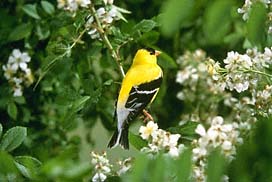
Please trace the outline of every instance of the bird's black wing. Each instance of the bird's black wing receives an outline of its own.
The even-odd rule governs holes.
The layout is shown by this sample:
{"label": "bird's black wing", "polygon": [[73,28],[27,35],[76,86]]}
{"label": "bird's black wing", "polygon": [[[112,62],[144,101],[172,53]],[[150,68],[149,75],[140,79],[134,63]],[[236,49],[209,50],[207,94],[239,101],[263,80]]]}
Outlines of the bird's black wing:
{"label": "bird's black wing", "polygon": [[143,110],[152,100],[156,93],[157,93],[162,82],[162,77],[159,77],[158,79],[145,83],[132,87],[131,92],[130,90],[129,96],[125,105],[126,108],[129,109],[130,112],[127,118],[126,122],[128,123],[136,118]]}

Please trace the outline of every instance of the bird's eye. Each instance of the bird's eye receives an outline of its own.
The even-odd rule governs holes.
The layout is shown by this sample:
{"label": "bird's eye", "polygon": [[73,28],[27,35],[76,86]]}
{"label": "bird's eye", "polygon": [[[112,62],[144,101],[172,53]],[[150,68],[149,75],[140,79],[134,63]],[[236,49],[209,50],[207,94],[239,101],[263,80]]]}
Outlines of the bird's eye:
{"label": "bird's eye", "polygon": [[150,54],[151,55],[155,55],[155,50],[151,48],[147,48],[146,50],[148,50]]}

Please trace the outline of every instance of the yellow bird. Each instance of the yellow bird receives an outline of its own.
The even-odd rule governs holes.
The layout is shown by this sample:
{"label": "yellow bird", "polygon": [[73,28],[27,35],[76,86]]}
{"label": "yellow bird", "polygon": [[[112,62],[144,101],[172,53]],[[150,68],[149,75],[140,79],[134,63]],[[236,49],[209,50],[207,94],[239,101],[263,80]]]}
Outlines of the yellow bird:
{"label": "yellow bird", "polygon": [[159,88],[162,82],[163,73],[162,70],[157,63],[157,56],[162,52],[151,49],[141,49],[137,51],[137,52],[133,60],[133,62],[130,68],[127,72],[122,82],[122,83],[118,98],[115,112],[117,119],[117,129],[114,133],[108,145],[109,149],[115,147],[118,145],[125,149],[129,149],[128,130],[130,122],[134,120],[139,114],[143,112],[144,108],[153,101],[159,90]]}

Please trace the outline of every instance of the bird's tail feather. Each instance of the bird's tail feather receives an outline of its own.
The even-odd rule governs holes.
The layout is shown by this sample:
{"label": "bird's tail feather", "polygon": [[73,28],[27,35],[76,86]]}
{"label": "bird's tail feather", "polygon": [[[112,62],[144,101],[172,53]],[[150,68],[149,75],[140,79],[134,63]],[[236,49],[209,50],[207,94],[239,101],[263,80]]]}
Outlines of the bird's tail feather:
{"label": "bird's tail feather", "polygon": [[109,148],[113,148],[117,146],[118,145],[119,145],[123,148],[125,149],[129,149],[128,131],[128,127],[123,128],[119,133],[118,129],[115,131],[108,145]]}

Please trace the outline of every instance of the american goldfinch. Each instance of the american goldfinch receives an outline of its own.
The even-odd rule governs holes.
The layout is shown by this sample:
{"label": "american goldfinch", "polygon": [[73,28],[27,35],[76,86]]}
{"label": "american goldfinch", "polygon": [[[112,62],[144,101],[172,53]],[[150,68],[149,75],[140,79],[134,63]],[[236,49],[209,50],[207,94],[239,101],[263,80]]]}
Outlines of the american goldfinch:
{"label": "american goldfinch", "polygon": [[125,149],[129,149],[128,130],[130,122],[134,120],[144,109],[147,105],[153,101],[159,90],[159,88],[162,82],[163,73],[162,70],[157,63],[157,56],[161,53],[152,49],[141,49],[137,51],[137,52],[133,60],[133,62],[130,68],[127,72],[122,82],[122,83],[118,98],[115,112],[117,120],[117,129],[113,135],[108,145],[109,148],[115,147],[118,145]]}

